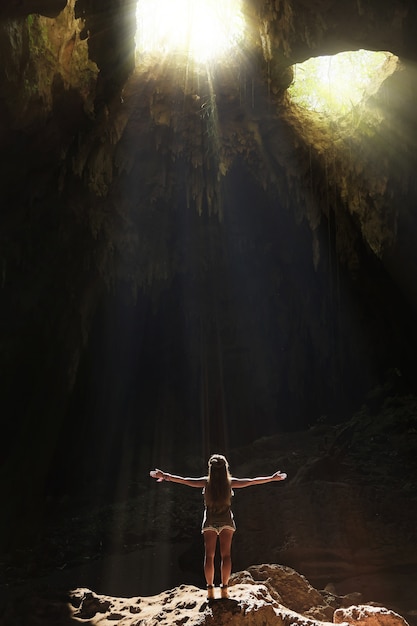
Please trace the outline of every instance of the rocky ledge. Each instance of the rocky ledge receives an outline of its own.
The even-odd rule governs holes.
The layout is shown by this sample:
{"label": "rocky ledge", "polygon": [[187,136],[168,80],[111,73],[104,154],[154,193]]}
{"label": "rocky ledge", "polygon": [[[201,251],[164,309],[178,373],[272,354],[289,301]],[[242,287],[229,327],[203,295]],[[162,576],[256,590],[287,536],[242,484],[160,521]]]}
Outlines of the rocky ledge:
{"label": "rocky ledge", "polygon": [[183,585],[150,597],[119,598],[97,594],[87,588],[80,588],[59,596],[37,593],[10,602],[4,615],[4,626],[23,624],[33,626],[41,624],[59,626],[69,626],[76,623],[99,624],[113,623],[128,626],[184,625],[193,626],[241,626],[316,626],[333,623],[354,626],[408,626],[408,622],[394,611],[372,602],[364,604],[359,593],[337,596],[329,590],[318,591],[301,575],[291,568],[278,565],[258,565],[233,575],[230,582],[229,597],[221,600],[218,588],[214,600],[207,601],[206,591],[192,585]]}

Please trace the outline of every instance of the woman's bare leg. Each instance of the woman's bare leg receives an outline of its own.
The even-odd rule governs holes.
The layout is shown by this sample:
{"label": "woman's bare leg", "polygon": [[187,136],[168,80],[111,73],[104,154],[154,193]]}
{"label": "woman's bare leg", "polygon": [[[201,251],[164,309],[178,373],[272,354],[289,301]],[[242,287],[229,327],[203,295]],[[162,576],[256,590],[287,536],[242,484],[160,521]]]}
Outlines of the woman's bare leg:
{"label": "woman's bare leg", "polygon": [[221,565],[221,579],[222,585],[226,587],[230,578],[232,565],[231,560],[231,547],[234,531],[228,529],[224,529],[220,532],[219,539],[220,543]]}
{"label": "woman's bare leg", "polygon": [[213,585],[214,581],[214,561],[217,539],[217,533],[212,530],[205,530],[203,534],[204,536],[205,553],[204,562],[204,570],[207,586]]}

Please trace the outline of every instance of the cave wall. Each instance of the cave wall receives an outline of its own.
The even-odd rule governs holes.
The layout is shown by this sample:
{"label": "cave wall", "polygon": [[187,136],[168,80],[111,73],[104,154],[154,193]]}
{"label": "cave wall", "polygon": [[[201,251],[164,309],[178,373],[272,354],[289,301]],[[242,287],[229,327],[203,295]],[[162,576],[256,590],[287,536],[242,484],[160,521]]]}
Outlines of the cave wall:
{"label": "cave wall", "polygon": [[[134,69],[134,2],[16,2],[0,9],[2,167],[1,172],[2,312],[2,400],[8,446],[2,486],[22,513],[47,488],[68,490],[75,476],[94,475],[96,461],[104,467],[109,432],[122,439],[125,425],[143,454],[156,442],[167,455],[167,442],[179,445],[183,429],[191,429],[202,455],[213,445],[227,449],[233,440],[248,441],[277,429],[306,427],[324,414],[340,420],[375,387],[413,390],[415,375],[415,244],[415,72],[415,10],[410,2],[246,2],[246,11],[259,34],[244,66],[230,76],[219,71],[215,80],[215,102],[202,75],[186,83],[183,69],[176,67],[170,78],[146,68]],[[309,56],[361,47],[386,49],[400,56],[403,69],[389,80],[374,101],[375,116],[368,121],[349,119],[335,144],[333,131],[310,117],[296,114],[288,106],[285,90],[291,80],[290,65]],[[170,423],[169,439],[156,435],[162,419]],[[138,427],[146,419],[150,425],[144,437]],[[119,330],[110,341],[114,319]],[[111,419],[122,406],[116,423]]]}

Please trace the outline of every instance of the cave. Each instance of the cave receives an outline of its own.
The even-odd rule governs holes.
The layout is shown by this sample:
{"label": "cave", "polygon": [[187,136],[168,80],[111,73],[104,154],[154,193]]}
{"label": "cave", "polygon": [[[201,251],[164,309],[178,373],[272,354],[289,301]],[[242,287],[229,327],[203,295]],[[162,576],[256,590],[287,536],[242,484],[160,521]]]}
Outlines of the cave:
{"label": "cave", "polygon": [[[381,433],[381,415],[392,398],[406,398],[413,405],[417,391],[417,245],[416,111],[417,87],[417,9],[411,0],[241,0],[247,30],[236,51],[221,61],[198,62],[182,51],[162,55],[138,51],[136,5],[132,0],[14,0],[0,6],[1,93],[0,101],[1,173],[1,379],[3,455],[1,476],[3,561],[20,582],[38,571],[40,556],[27,573],[18,556],[47,541],[49,522],[57,512],[115,503],[148,490],[148,469],[161,464],[181,472],[200,472],[209,453],[220,451],[244,466],[246,455],[256,456],[259,442],[292,440],[315,429],[349,433],[353,414],[368,443],[385,441],[385,451],[395,449],[399,428],[407,440],[407,516],[415,509],[417,478],[414,451],[417,417],[412,410]],[[364,100],[339,116],[307,109],[290,96],[296,69],[309,59],[362,50],[390,53],[396,66]],[[299,552],[287,564],[303,569]],[[180,558],[193,569],[194,558],[186,552]],[[417,553],[403,567],[417,566]],[[328,471],[335,477],[339,469],[329,462]],[[368,435],[363,423],[379,431]],[[398,468],[396,487],[404,481]],[[315,578],[324,584],[327,573]]]}

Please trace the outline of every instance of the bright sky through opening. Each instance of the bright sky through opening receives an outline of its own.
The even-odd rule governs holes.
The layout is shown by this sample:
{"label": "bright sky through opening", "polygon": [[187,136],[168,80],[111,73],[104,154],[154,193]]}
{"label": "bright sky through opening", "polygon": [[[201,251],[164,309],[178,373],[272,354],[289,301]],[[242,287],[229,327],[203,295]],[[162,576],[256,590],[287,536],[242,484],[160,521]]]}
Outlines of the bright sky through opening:
{"label": "bright sky through opening", "polygon": [[312,58],[305,62],[294,66],[294,80],[289,89],[289,94],[294,102],[308,109],[331,115],[344,115],[359,103],[364,102],[374,93],[378,90],[383,81],[396,69],[398,59],[392,53],[381,51],[377,52],[364,50],[346,52],[331,56]]}
{"label": "bright sky through opening", "polygon": [[150,53],[161,56],[177,53],[201,63],[218,60],[233,51],[242,39],[244,30],[244,20],[240,8],[241,0],[139,0],[137,7],[137,24],[136,45],[139,53]]}

